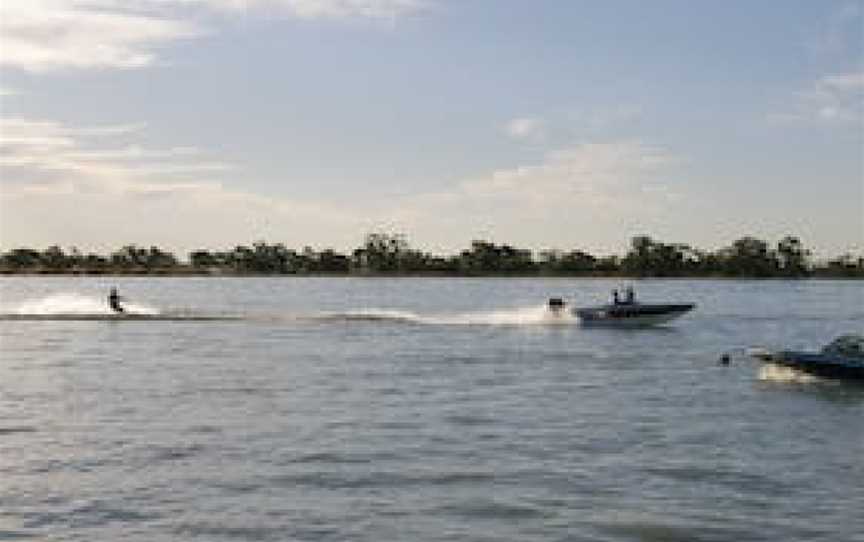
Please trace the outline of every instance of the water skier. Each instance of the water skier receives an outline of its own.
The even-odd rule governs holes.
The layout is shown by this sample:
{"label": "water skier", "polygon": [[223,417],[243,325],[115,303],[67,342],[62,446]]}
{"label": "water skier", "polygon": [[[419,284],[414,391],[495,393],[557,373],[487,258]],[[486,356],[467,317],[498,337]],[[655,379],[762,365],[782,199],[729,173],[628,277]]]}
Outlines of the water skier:
{"label": "water skier", "polygon": [[116,288],[112,287],[109,294],[108,299],[108,305],[114,312],[119,313],[124,313],[125,309],[120,305],[120,301],[124,299],[118,293]]}

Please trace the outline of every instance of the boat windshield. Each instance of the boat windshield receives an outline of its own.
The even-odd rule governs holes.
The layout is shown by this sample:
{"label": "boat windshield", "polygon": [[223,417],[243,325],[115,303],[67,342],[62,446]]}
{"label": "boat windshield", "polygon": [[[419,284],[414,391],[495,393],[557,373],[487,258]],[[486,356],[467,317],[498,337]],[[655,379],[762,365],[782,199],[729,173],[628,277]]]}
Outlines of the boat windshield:
{"label": "boat windshield", "polygon": [[841,336],[837,338],[823,349],[824,352],[838,354],[864,360],[864,336],[851,334]]}

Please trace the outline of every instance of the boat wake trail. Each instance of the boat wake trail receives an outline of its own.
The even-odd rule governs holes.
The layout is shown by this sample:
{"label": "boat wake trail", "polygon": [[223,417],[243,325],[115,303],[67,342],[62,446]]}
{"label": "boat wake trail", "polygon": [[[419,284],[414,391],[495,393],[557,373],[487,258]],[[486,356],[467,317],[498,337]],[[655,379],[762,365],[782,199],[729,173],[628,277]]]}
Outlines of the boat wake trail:
{"label": "boat wake trail", "polygon": [[352,310],[305,314],[225,314],[203,313],[194,311],[158,308],[138,303],[124,303],[125,312],[118,313],[111,310],[105,299],[73,293],[62,293],[23,302],[10,307],[0,307],[0,321],[210,321],[241,320],[266,324],[289,324],[323,322],[376,322],[394,324],[451,326],[500,326],[565,325],[577,323],[579,319],[567,311],[553,312],[545,305],[477,312],[425,314],[395,309],[367,308]]}
{"label": "boat wake trail", "polygon": [[336,312],[324,313],[313,317],[312,319],[322,321],[366,321],[373,322],[377,321],[421,325],[445,325],[454,326],[463,325],[490,326],[494,325],[507,326],[540,325],[563,325],[577,323],[578,319],[567,311],[557,315],[549,311],[545,305],[527,307],[492,311],[448,314],[435,314],[425,315],[407,311],[387,309],[362,309],[343,312]]}
{"label": "boat wake trail", "polygon": [[[73,293],[63,293],[51,295],[40,299],[26,301],[13,308],[11,311],[3,310],[4,315],[64,316],[81,315],[97,316],[102,315],[115,315],[116,313],[110,309],[105,300]],[[134,303],[124,303],[123,306],[129,314],[140,315],[160,315],[160,310],[146,305]]]}
{"label": "boat wake trail", "polygon": [[10,308],[6,307],[0,308],[0,321],[123,321],[127,320],[140,321],[148,320],[173,321],[235,320],[240,318],[235,316],[196,314],[188,311],[169,311],[138,303],[123,303],[124,313],[118,313],[110,309],[105,300],[73,293],[61,293],[34,300],[28,300]]}

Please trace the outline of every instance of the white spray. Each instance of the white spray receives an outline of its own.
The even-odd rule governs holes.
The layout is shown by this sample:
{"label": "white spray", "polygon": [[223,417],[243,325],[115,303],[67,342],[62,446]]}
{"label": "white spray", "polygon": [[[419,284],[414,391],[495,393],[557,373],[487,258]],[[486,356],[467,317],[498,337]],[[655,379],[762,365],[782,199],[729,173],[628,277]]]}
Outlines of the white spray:
{"label": "white spray", "polygon": [[[108,305],[107,300],[85,296],[75,293],[62,293],[48,296],[40,299],[28,300],[16,306],[11,312],[15,314],[24,315],[105,315],[114,313]],[[127,302],[122,304],[127,312],[134,314],[145,314],[152,315],[159,314],[159,309],[140,304]]]}
{"label": "white spray", "polygon": [[571,324],[578,320],[568,311],[553,313],[544,305],[527,307],[492,311],[451,314],[423,315],[407,311],[388,309],[367,309],[322,315],[324,319],[345,320],[375,320],[401,322],[431,325],[509,325],[513,326]]}
{"label": "white spray", "polygon": [[804,383],[803,384],[821,381],[818,377],[808,373],[786,366],[780,365],[773,363],[765,363],[760,367],[758,376],[759,380],[779,382]]}

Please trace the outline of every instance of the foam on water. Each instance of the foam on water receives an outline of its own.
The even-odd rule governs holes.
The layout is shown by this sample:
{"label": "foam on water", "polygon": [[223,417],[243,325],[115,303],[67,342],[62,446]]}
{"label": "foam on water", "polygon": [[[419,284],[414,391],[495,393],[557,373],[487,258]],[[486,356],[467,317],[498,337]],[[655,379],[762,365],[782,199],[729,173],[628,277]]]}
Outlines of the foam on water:
{"label": "foam on water", "polygon": [[326,314],[320,317],[326,320],[356,320],[401,322],[422,325],[508,325],[512,326],[533,325],[552,325],[571,324],[577,322],[577,318],[567,311],[555,314],[544,305],[536,306],[490,311],[449,314],[425,315],[407,311],[388,309],[377,309],[373,308]]}
{"label": "foam on water", "polygon": [[[115,314],[108,305],[105,299],[86,296],[75,293],[62,293],[50,295],[44,298],[29,300],[19,304],[10,311],[3,310],[2,312],[20,315],[59,315],[110,315]],[[123,306],[129,314],[155,315],[161,314],[158,309],[143,304],[123,302]]]}
{"label": "foam on water", "polygon": [[562,311],[558,313],[554,313],[548,309],[546,305],[535,306],[519,308],[444,316],[436,318],[437,323],[475,325],[547,325],[570,324],[577,322],[577,318],[568,311]]}
{"label": "foam on water", "polygon": [[817,376],[786,366],[773,363],[765,363],[760,367],[758,379],[765,381],[800,383],[812,383],[822,380]]}
{"label": "foam on water", "polygon": [[[496,326],[564,325],[576,323],[578,319],[568,311],[553,313],[545,304],[526,307],[488,311],[454,313],[424,314],[405,310],[378,308],[369,308],[304,316],[287,317],[283,315],[268,317],[261,315],[257,318],[253,315],[233,315],[231,319],[242,319],[270,321],[305,319],[332,321],[359,321],[400,323],[420,325],[481,325]],[[118,315],[110,309],[105,299],[72,292],[54,294],[44,297],[25,301],[10,307],[0,307],[0,317],[5,316],[10,319],[16,319],[32,317],[38,319],[66,319],[80,317],[88,319]],[[162,316],[180,319],[218,319],[225,316],[204,315],[188,312],[164,311],[154,307],[138,303],[123,302],[127,316]]]}

